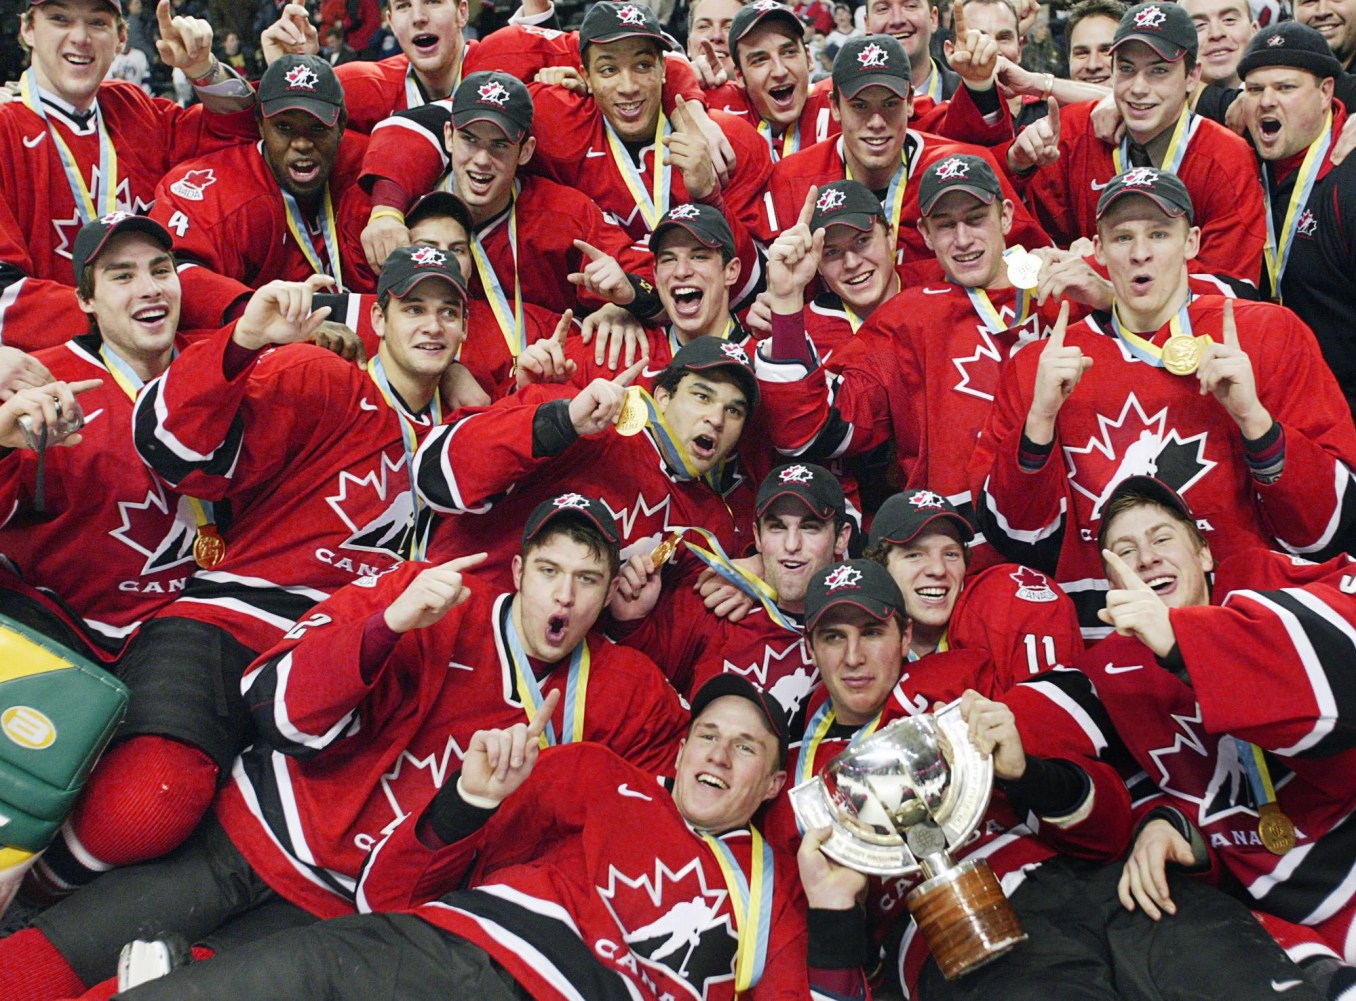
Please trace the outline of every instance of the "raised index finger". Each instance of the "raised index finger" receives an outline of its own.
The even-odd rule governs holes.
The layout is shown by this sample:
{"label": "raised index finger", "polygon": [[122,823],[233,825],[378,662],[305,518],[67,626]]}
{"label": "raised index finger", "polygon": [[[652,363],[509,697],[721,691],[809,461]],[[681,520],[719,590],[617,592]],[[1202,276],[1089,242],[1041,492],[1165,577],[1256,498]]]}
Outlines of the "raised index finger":
{"label": "raised index finger", "polygon": [[603,251],[580,239],[573,240],[576,249],[585,254],[592,262],[609,256]]}
{"label": "raised index finger", "polygon": [[964,3],[957,3],[953,5],[953,24],[952,37],[958,39],[963,38],[967,29],[964,14]]}
{"label": "raised index finger", "polygon": [[640,373],[644,368],[649,358],[642,357],[640,361],[637,362],[616,376],[613,381],[617,386],[628,386]]}
{"label": "raised index finger", "polygon": [[676,95],[674,101],[673,113],[670,117],[674,132],[682,134],[691,131],[692,121],[685,102],[681,95]]}
{"label": "raised index finger", "polygon": [[1236,323],[1234,317],[1233,301],[1230,299],[1225,302],[1223,317],[1223,340],[1225,345],[1232,348],[1239,348],[1239,343]]}
{"label": "raised index finger", "polygon": [[1051,347],[1056,349],[1064,347],[1069,309],[1068,300],[1061,302],[1061,309],[1049,339]]}
{"label": "raised index finger", "polygon": [[1060,110],[1059,102],[1052,96],[1047,99],[1047,117],[1052,133],[1057,140],[1060,136]]}
{"label": "raised index finger", "polygon": [[573,318],[573,311],[567,309],[560,319],[552,338],[563,346],[566,342]]}
{"label": "raised index finger", "polygon": [[813,216],[816,207],[818,196],[818,186],[812,184],[807,193],[805,201],[796,224],[808,226]]}
{"label": "raised index finger", "polygon": [[172,17],[170,0],[160,0],[157,6],[156,14],[161,37],[164,38],[171,32],[172,26]]}
{"label": "raised index finger", "polygon": [[542,735],[553,716],[561,695],[560,690],[556,689],[547,694],[527,729],[526,736],[529,745],[534,742]]}
{"label": "raised index finger", "polygon": [[484,562],[488,556],[487,551],[474,554],[455,558],[441,565],[447,569],[458,572],[478,565]]}
{"label": "raised index finger", "polygon": [[1102,549],[1103,559],[1109,569],[1119,581],[1122,588],[1129,590],[1139,590],[1152,592],[1152,590],[1125,561],[1109,549]]}

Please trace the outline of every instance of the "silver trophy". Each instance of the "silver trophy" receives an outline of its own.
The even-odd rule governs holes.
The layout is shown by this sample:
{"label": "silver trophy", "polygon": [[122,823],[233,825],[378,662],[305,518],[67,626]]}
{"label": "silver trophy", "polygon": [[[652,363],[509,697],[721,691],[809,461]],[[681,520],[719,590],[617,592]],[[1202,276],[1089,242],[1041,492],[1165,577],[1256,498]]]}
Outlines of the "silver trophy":
{"label": "silver trophy", "polygon": [[830,761],[817,777],[795,787],[789,795],[802,828],[832,828],[821,850],[841,864],[873,876],[920,874],[924,880],[905,900],[943,973],[951,980],[1001,955],[1027,938],[986,860],[955,862],[954,854],[982,821],[991,797],[994,764],[972,744],[957,702],[937,712],[896,720]]}

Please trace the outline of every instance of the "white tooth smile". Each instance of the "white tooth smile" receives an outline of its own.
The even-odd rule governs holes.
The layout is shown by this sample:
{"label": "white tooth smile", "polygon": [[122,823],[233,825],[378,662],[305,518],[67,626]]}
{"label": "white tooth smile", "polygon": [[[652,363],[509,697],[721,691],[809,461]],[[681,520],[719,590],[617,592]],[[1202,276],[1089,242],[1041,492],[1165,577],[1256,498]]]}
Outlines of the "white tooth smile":
{"label": "white tooth smile", "polygon": [[728,784],[712,775],[706,773],[702,773],[698,775],[696,780],[700,783],[715,788],[725,790],[729,788]]}

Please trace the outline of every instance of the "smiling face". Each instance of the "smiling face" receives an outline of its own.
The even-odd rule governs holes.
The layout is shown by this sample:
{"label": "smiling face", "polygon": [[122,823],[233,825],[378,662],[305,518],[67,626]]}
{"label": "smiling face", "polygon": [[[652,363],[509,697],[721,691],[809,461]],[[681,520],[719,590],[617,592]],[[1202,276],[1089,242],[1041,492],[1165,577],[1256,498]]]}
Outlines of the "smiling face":
{"label": "smiling face", "polygon": [[589,544],[567,526],[556,527],[554,522],[530,542],[522,555],[515,556],[511,564],[516,593],[511,613],[525,652],[530,657],[543,663],[554,663],[570,655],[593,627],[615,588],[615,579],[600,544]]}
{"label": "smiling face", "polygon": [[1195,257],[1199,247],[1199,228],[1190,226],[1183,217],[1169,217],[1147,196],[1122,197],[1110,207],[1098,224],[1094,245],[1097,260],[1107,268],[1121,318],[1137,332],[1145,333],[1159,329],[1184,301],[1188,291],[1187,262]]}
{"label": "smiling face", "polygon": [[1020,63],[1021,44],[1016,13],[1004,0],[989,0],[977,3],[972,1],[965,5],[965,18],[967,29],[976,29],[995,41],[1000,55],[1015,63]]}
{"label": "smiling face", "polygon": [[512,142],[499,127],[487,121],[477,121],[455,130],[448,124],[446,137],[450,155],[454,191],[469,208],[477,225],[505,210],[510,200],[517,169],[531,160],[536,144],[535,137],[528,137],[521,142]]}
{"label": "smiling face", "polygon": [[1178,608],[1209,605],[1208,573],[1214,569],[1213,557],[1208,546],[1200,542],[1176,514],[1156,503],[1144,502],[1112,515],[1106,531],[1104,546],[1125,561],[1159,596],[1170,607]]}
{"label": "smiling face", "polygon": [[687,43],[687,54],[694,60],[701,55],[701,42],[710,41],[718,54],[725,59],[729,59],[728,36],[734,18],[742,7],[738,0],[698,0],[690,6],[691,23]]}
{"label": "smiling face", "polygon": [[1111,79],[1113,60],[1111,47],[1118,21],[1110,17],[1093,15],[1083,18],[1073,27],[1069,37],[1069,59],[1070,79],[1107,86]]}
{"label": "smiling face", "polygon": [[826,226],[823,250],[820,260],[819,272],[826,285],[860,316],[866,316],[895,292],[897,286],[894,265],[895,242],[892,229],[882,220],[878,220],[866,232],[844,223]]}
{"label": "smiling face", "polygon": [[600,111],[624,141],[653,141],[661,109],[661,98],[664,80],[664,61],[657,42],[646,38],[630,37],[607,43],[592,42],[588,45],[584,57],[585,76]]}
{"label": "smiling face", "polygon": [[937,201],[930,215],[919,219],[919,228],[929,248],[933,250],[948,279],[962,286],[972,288],[992,288],[1007,284],[1003,255],[1007,233],[1011,230],[1014,211],[1012,202],[1006,199],[986,204],[968,192],[951,190]]}
{"label": "smiling face", "polygon": [[467,22],[468,8],[464,0],[390,0],[387,9],[387,20],[396,41],[418,73],[431,80],[438,80],[455,72],[464,47],[463,30]]}
{"label": "smiling face", "polygon": [[693,723],[678,753],[672,797],[681,816],[696,829],[717,833],[745,826],[763,804],[775,797],[785,783],[786,773],[779,758],[779,743],[754,703],[740,696],[728,695],[713,700]]}
{"label": "smiling face", "polygon": [[862,609],[848,604],[840,604],[825,611],[808,637],[807,648],[833,703],[833,711],[840,722],[856,726],[869,722],[882,708],[899,680],[909,639],[909,629],[901,633],[897,618],[878,620]]}
{"label": "smiling face", "polygon": [[1202,82],[1238,86],[1236,71],[1246,45],[1256,30],[1247,0],[1183,0],[1182,6],[1191,16],[1197,31],[1199,61],[1202,67]]}
{"label": "smiling face", "polygon": [[758,25],[738,41],[739,59],[738,77],[744,82],[750,101],[759,117],[782,129],[797,122],[802,114],[809,91],[810,63],[808,51],[803,41],[791,34],[788,26],[775,20]]}
{"label": "smiling face", "polygon": [[729,293],[741,271],[737,257],[725,262],[720,248],[707,247],[681,227],[675,226],[663,233],[654,252],[656,291],[682,343],[704,334],[723,335],[729,312]]}
{"label": "smiling face", "polygon": [[374,303],[370,318],[381,342],[380,355],[394,383],[406,380],[422,383],[435,383],[454,360],[464,337],[465,327],[464,301],[455,286],[445,278],[429,277],[419,282],[402,298],[390,297],[384,310]]}
{"label": "smiling face", "polygon": [[874,85],[864,88],[852,97],[844,99],[835,93],[832,103],[833,115],[841,124],[845,155],[852,177],[874,190],[887,187],[890,179],[901,165],[901,153],[907,132],[913,99],[900,96],[887,87]]}
{"label": "smiling face", "polygon": [[158,374],[171,354],[180,314],[181,288],[174,262],[168,251],[147,234],[133,232],[118,234],[109,240],[98,257],[87,263],[86,268],[93,281],[91,299],[79,301],[80,307],[97,320],[101,336],[124,358],[134,363],[145,362],[152,374]]}
{"label": "smiling face", "polygon": [[1198,81],[1201,69],[1198,64],[1188,75],[1185,65],[1185,57],[1174,62],[1163,59],[1151,46],[1135,40],[1122,44],[1114,54],[1113,91],[1116,103],[1132,139],[1141,144],[1146,144],[1174,125],[1180,116],[1188,93]]}
{"label": "smiling face", "polygon": [[279,185],[297,198],[305,199],[317,196],[324,190],[336,159],[347,116],[342,112],[333,126],[328,126],[307,111],[291,109],[259,120],[265,159]]}
{"label": "smiling face", "polygon": [[125,24],[109,5],[98,0],[50,0],[26,12],[20,23],[20,35],[32,52],[32,64],[39,86],[82,111],[87,110],[94,100],[96,92],[126,40]]}
{"label": "smiling face", "polygon": [[1267,161],[1284,159],[1307,149],[1321,133],[1333,95],[1334,81],[1329,77],[1320,80],[1315,74],[1295,67],[1276,66],[1253,69],[1244,84],[1244,113],[1246,125],[1260,156]]}
{"label": "smiling face", "polygon": [[699,475],[708,472],[733,454],[743,430],[750,409],[746,393],[733,378],[718,370],[685,373],[672,392],[657,386],[654,392],[656,406]]}
{"label": "smiling face", "polygon": [[1338,60],[1347,65],[1356,53],[1356,0],[1297,0],[1294,10],[1296,20],[1317,30],[1323,35]]}
{"label": "smiling face", "polygon": [[967,566],[966,548],[956,527],[945,520],[938,520],[929,525],[920,535],[906,545],[891,544],[886,559],[886,568],[903,594],[906,612],[912,621],[912,643],[916,652],[925,653],[935,650],[947,628],[956,602],[962,590]]}
{"label": "smiling face", "polygon": [[936,8],[926,0],[870,0],[867,7],[866,34],[887,34],[895,36],[901,44],[912,65],[926,67],[928,61],[931,38],[938,25],[938,14]]}
{"label": "smiling face", "polygon": [[801,501],[793,497],[782,497],[775,501],[756,522],[756,543],[763,562],[763,577],[778,593],[778,607],[791,612],[803,612],[806,591],[812,577],[845,554],[850,528],[846,525],[836,532],[833,520],[818,517]]}

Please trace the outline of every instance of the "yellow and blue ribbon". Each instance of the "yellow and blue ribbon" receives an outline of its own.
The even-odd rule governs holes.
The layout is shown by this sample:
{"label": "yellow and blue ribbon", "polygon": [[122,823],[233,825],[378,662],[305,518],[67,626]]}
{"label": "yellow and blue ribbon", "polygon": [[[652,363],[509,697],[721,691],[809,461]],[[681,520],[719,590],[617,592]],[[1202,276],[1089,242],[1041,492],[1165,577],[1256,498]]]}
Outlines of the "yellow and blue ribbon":
{"label": "yellow and blue ribbon", "polygon": [[[548,722],[538,741],[542,749],[562,743],[583,742],[587,692],[592,661],[586,638],[579,643],[571,654],[567,675],[561,741],[557,740],[553,722]],[[529,723],[533,722],[545,699],[516,629],[511,608],[505,618],[505,638],[517,685]]]}
{"label": "yellow and blue ribbon", "polygon": [[117,212],[118,160],[116,150],[105,126],[104,118],[96,102],[94,112],[98,135],[99,157],[97,184],[93,190],[87,187],[79,166],[72,152],[57,130],[52,125],[42,104],[33,69],[29,68],[21,76],[21,98],[27,108],[42,119],[56,148],[80,218],[86,224]]}
{"label": "yellow and blue ribbon", "polygon": [[470,249],[480,280],[511,355],[516,359],[527,346],[527,336],[523,313],[523,304],[518,257],[518,240],[516,203],[521,184],[515,180],[509,208],[508,235],[513,267],[514,300],[511,314],[503,284],[490,262],[480,236],[472,232]]}
{"label": "yellow and blue ribbon", "polygon": [[[427,529],[421,536],[419,527],[422,505],[416,486],[416,478],[413,460],[419,444],[414,422],[404,411],[391,386],[380,357],[375,356],[367,362],[367,369],[383,399],[395,414],[401,428],[402,444],[412,506],[411,522],[409,530],[409,544],[405,555],[414,560],[423,560],[426,554],[428,538]],[[432,428],[442,423],[440,395],[435,391],[429,410]]]}
{"label": "yellow and blue ribbon", "polygon": [[[1117,308],[1113,302],[1111,317],[1113,329],[1125,344],[1128,350],[1138,359],[1154,367],[1163,368],[1162,349],[1151,342],[1126,328],[1119,319]],[[1190,296],[1170,322],[1170,337],[1181,336],[1193,337],[1193,329],[1188,310],[1192,300]]]}
{"label": "yellow and blue ribbon", "polygon": [[344,289],[336,217],[328,183],[323,190],[323,209],[321,221],[321,235],[329,265],[326,269],[311,238],[304,215],[295,197],[288,191],[280,189],[285,205],[287,226],[315,274],[328,274],[335,279],[335,288],[330,291],[343,293]]}
{"label": "yellow and blue ribbon", "polygon": [[800,151],[801,145],[799,122],[792,123],[784,132],[779,143],[773,132],[771,123],[765,120],[759,120],[758,131],[767,143],[770,150],[772,162],[776,163],[781,159]]}
{"label": "yellow and blue ribbon", "polygon": [[[1177,175],[1200,119],[1188,107],[1184,107],[1175,126],[1159,170]],[[1113,162],[1116,174],[1122,173],[1131,167],[1129,151],[1130,140],[1128,132],[1113,151]]]}
{"label": "yellow and blue ribbon", "polygon": [[773,852],[756,828],[749,827],[752,843],[752,887],[729,846],[723,840],[703,832],[702,837],[717,859],[729,891],[737,932],[737,944],[734,989],[737,995],[754,988],[762,977],[768,956],[775,883]]}
{"label": "yellow and blue ribbon", "polygon": [[664,153],[663,138],[671,133],[671,127],[665,115],[661,111],[657,124],[653,149],[653,179],[652,192],[647,192],[640,170],[632,159],[622,140],[610,123],[604,118],[604,124],[612,157],[645,221],[649,231],[653,231],[670,206],[672,186],[672,167]]}
{"label": "yellow and blue ribbon", "polygon": [[1278,303],[1281,299],[1281,283],[1298,229],[1299,217],[1311,194],[1332,143],[1333,133],[1333,114],[1329,107],[1320,137],[1309,148],[1299,168],[1278,239],[1274,220],[1269,185],[1263,184],[1267,238],[1264,248],[1264,257],[1273,296]]}

